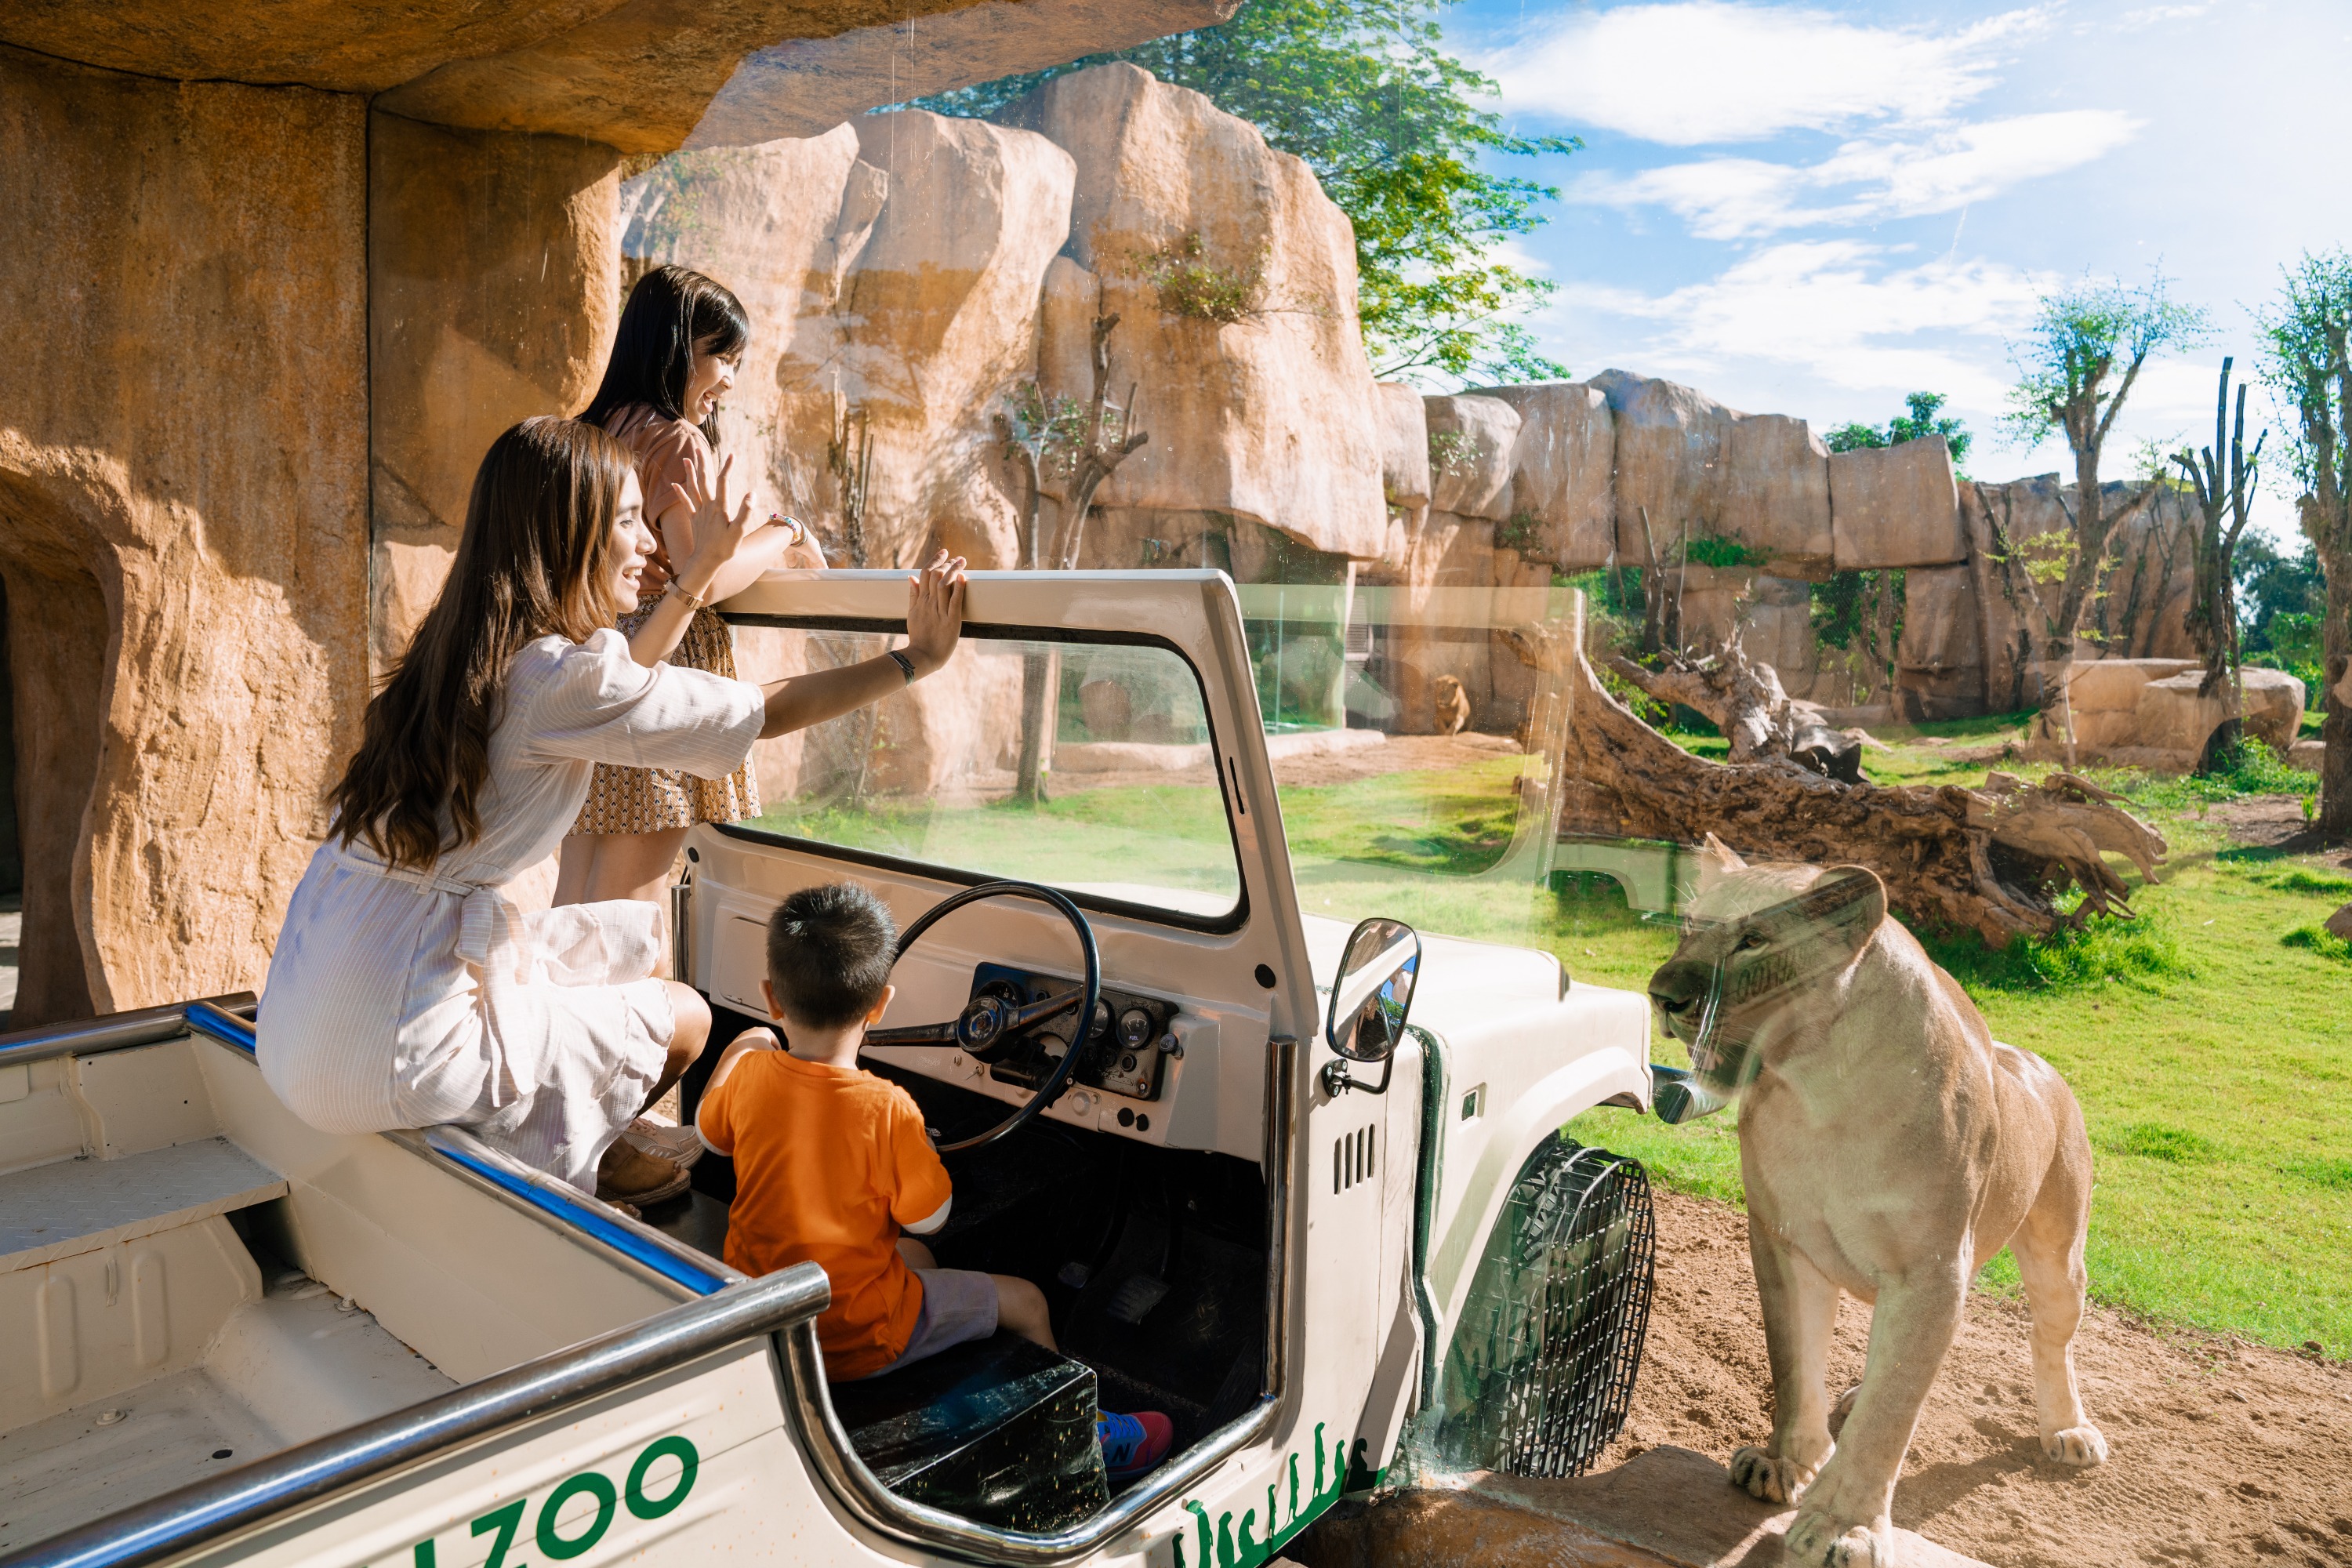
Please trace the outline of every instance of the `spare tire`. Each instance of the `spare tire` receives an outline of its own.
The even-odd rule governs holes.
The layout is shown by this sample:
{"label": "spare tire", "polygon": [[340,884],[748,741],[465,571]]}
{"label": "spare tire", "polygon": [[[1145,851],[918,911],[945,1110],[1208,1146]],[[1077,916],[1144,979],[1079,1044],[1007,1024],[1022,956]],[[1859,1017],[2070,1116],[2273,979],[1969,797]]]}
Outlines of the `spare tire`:
{"label": "spare tire", "polygon": [[1438,1391],[1434,1458],[1446,1468],[1557,1479],[1583,1473],[1617,1436],[1626,1419],[1639,1367],[1654,1287],[1655,1238],[1654,1209],[1645,1171],[1636,1160],[1576,1143],[1562,1134],[1538,1146],[1524,1164],[1490,1233],[1446,1355]]}

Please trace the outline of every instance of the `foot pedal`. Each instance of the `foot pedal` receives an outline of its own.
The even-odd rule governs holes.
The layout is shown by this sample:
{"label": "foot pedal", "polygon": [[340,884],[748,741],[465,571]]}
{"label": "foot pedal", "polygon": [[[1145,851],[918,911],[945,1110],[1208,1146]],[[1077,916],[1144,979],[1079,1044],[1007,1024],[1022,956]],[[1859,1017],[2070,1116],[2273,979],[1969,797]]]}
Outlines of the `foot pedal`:
{"label": "foot pedal", "polygon": [[1165,1281],[1150,1276],[1136,1275],[1129,1278],[1118,1286],[1105,1309],[1108,1316],[1119,1321],[1139,1326],[1143,1320],[1169,1293],[1170,1287]]}

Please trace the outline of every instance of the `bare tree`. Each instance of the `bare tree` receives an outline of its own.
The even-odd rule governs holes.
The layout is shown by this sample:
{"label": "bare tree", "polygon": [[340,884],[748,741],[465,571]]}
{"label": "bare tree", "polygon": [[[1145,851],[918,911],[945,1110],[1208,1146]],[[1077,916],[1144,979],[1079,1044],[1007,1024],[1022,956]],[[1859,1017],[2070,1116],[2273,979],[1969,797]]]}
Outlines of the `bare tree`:
{"label": "bare tree", "polygon": [[[1094,497],[1124,458],[1148,443],[1148,434],[1132,429],[1138,388],[1131,383],[1124,407],[1109,400],[1109,339],[1119,316],[1098,313],[1091,333],[1092,393],[1088,404],[1045,393],[1033,383],[1022,384],[995,422],[1006,453],[1024,479],[1021,549],[1024,568],[1075,569]],[[1058,658],[1050,649],[1029,653],[1024,660],[1022,738],[1016,764],[1015,798],[1034,803],[1046,797],[1049,742],[1059,686]],[[1049,553],[1043,539],[1041,497],[1047,479],[1064,483],[1061,516]]]}
{"label": "bare tree", "polygon": [[2206,328],[2203,311],[2168,300],[2159,274],[2139,290],[2086,279],[2042,297],[2028,339],[2011,350],[2021,376],[2011,392],[2012,411],[2005,422],[2013,437],[2030,445],[2054,432],[2063,434],[2074,458],[2075,494],[2067,539],[2049,542],[2020,542],[2004,553],[2023,565],[2033,599],[2042,611],[2042,656],[2048,664],[2065,664],[2107,566],[2108,542],[2114,529],[2154,497],[2153,482],[2112,514],[2107,512],[2099,476],[2103,451],[2141,370],[2152,353],[2196,342]]}
{"label": "bare tree", "polygon": [[2228,424],[2233,357],[2224,356],[2219,378],[2214,442],[2198,453],[2185,449],[2173,456],[2196,494],[2202,520],[2192,550],[2193,590],[2186,625],[2206,662],[2199,695],[2210,696],[2226,683],[2229,717],[2222,743],[2233,747],[2242,731],[2242,694],[2239,680],[2239,633],[2234,598],[2233,555],[2249,522],[2252,492],[2266,431],[2259,435],[2251,452],[2243,441],[2248,386],[2242,383],[2237,389],[2234,428]]}
{"label": "bare tree", "polygon": [[1133,428],[1138,408],[1138,386],[1131,382],[1124,407],[1109,402],[1109,335],[1121,319],[1114,313],[1097,316],[1091,334],[1092,395],[1074,447],[1069,485],[1057,537],[1055,565],[1066,571],[1076,567],[1094,496],[1125,458],[1149,443],[1149,434]]}
{"label": "bare tree", "polygon": [[2317,826],[2330,838],[2352,837],[2352,250],[2305,255],[2285,276],[2279,297],[2263,319],[2264,377],[2282,403],[2295,409],[2296,420],[2287,441],[2289,471],[2299,488],[2297,520],[2318,556],[2326,580],[2327,600],[2323,623],[2324,747]]}

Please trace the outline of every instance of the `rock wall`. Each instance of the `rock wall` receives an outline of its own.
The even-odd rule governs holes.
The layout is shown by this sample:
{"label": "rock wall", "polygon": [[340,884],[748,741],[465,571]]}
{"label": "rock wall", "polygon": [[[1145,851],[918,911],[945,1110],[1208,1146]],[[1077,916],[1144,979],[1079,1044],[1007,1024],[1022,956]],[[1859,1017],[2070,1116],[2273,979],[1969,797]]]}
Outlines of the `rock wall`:
{"label": "rock wall", "polygon": [[257,982],[320,821],[320,791],[353,741],[368,683],[366,124],[358,99],[302,89],[167,83],[0,51],[0,199],[18,239],[0,260],[0,312],[13,336],[0,371],[0,576],[5,576],[16,719],[17,813],[25,844],[25,942],[16,1021],[21,1025],[230,990]]}
{"label": "rock wall", "polygon": [[584,407],[601,377],[618,312],[617,153],[607,145],[562,137],[448,129],[376,111],[369,126],[369,401],[374,594],[372,654],[378,676],[387,671],[437,595],[462,527],[476,467],[495,436],[525,416]]}
{"label": "rock wall", "polygon": [[[1370,558],[1385,542],[1384,418],[1357,323],[1352,229],[1299,159],[1270,150],[1255,127],[1129,64],[1109,64],[1056,79],[1004,112],[1006,122],[1038,132],[1076,161],[1067,257],[1097,279],[1101,309],[1119,318],[1112,341],[1113,398],[1124,405],[1134,387],[1133,426],[1151,440],[1120,465],[1098,499],[1106,512],[1216,512],[1283,532],[1318,551]],[[1059,356],[1046,391],[1083,399],[1092,395],[1091,378],[1066,381],[1068,356]],[[1111,540],[1139,537],[1148,521],[1106,529]]]}

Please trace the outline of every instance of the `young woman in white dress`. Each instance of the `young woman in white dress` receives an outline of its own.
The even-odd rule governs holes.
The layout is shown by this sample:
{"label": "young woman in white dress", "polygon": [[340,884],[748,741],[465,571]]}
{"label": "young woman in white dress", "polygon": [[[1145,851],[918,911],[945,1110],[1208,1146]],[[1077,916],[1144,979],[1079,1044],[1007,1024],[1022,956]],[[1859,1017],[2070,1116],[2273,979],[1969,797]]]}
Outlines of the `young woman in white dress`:
{"label": "young woman in white dress", "polygon": [[[572,826],[599,762],[722,776],[744,763],[754,742],[827,720],[883,698],[947,662],[961,635],[964,563],[942,553],[911,581],[906,647],[864,662],[760,686],[661,662],[746,534],[751,503],[730,508],[726,465],[712,493],[694,496],[692,540],[667,597],[627,639],[612,624],[634,607],[654,548],[631,453],[600,428],[542,416],[499,436],[480,467],[449,578],[389,683],[367,708],[362,743],[331,797],[336,819],[291,900],[259,1008],[257,1053],[265,1079],[288,1107],[321,1131],[350,1133],[459,1122],[487,1142],[592,1193],[603,1162],[667,1165],[615,1140],[695,1060],[711,1028],[708,1005],[689,986],[654,976],[666,942],[662,907],[633,900],[580,903],[522,916],[499,889],[519,872],[548,858]],[[665,1172],[639,1172],[622,1186],[644,1192]]]}

